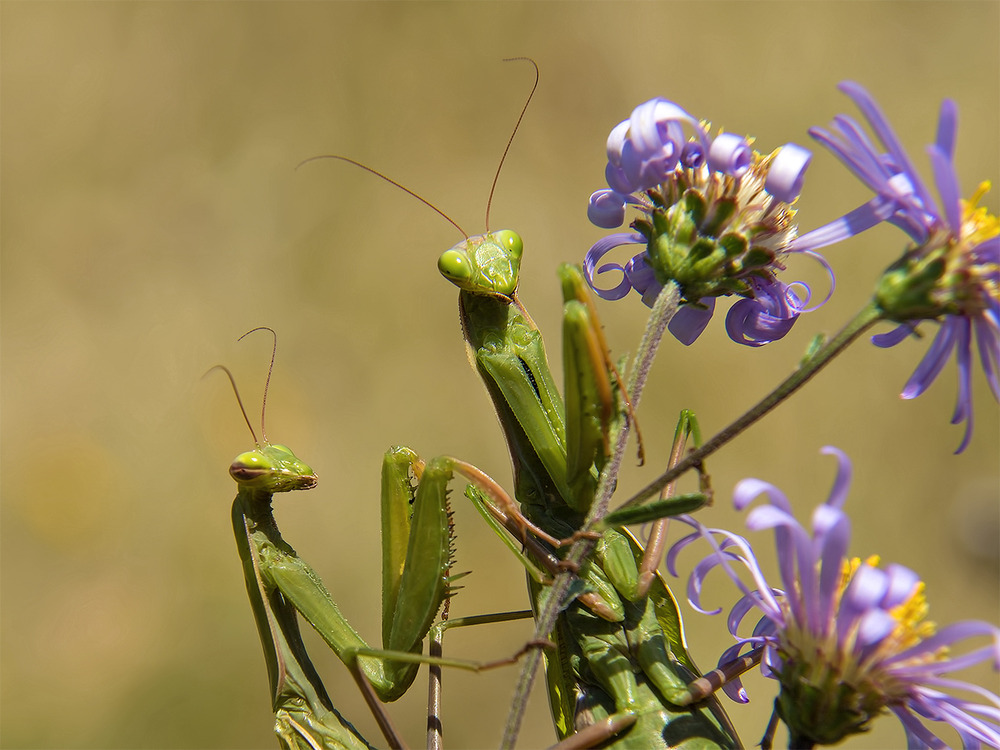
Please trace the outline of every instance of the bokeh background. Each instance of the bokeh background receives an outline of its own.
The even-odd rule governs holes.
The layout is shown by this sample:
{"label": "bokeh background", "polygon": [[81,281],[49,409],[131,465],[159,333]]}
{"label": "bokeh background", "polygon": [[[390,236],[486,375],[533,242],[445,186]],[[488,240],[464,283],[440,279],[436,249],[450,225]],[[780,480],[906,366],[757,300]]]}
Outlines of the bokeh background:
{"label": "bokeh background", "polygon": [[[349,618],[374,642],[379,631],[378,473],[381,453],[393,443],[462,456],[508,483],[509,463],[486,397],[465,361],[453,290],[435,271],[436,256],[460,236],[424,206],[360,170],[329,160],[294,169],[305,157],[334,152],[360,159],[422,193],[471,232],[481,232],[489,183],[533,76],[529,66],[500,58],[530,54],[541,67],[541,82],[498,182],[491,223],[519,230],[526,243],[521,295],[553,346],[558,337],[557,263],[576,260],[603,233],[585,221],[586,197],[603,185],[605,135],[640,102],[660,94],[720,126],[757,136],[760,150],[809,141],[805,130],[853,107],[834,87],[842,79],[859,80],[875,94],[921,166],[942,97],[954,97],[962,113],[957,157],[964,193],[997,174],[1000,5],[994,2],[628,3],[26,3],[0,4],[2,27],[2,676],[0,744],[8,748],[272,748],[266,676],[230,530],[231,458],[252,444],[224,377],[200,378],[216,362],[233,367],[255,422],[271,344],[265,335],[234,343],[248,328],[267,324],[278,331],[278,355],[268,405],[268,433],[312,464],[322,479],[316,491],[279,498],[276,511],[286,538],[319,570]],[[962,429],[948,424],[957,387],[952,367],[916,402],[896,397],[927,345],[913,341],[884,352],[861,341],[803,392],[710,462],[718,502],[706,518],[742,530],[743,518],[729,509],[731,488],[740,477],[759,476],[784,488],[803,517],[827,495],[836,464],[818,450],[833,443],[854,460],[852,552],[912,566],[926,579],[932,619],[998,618],[998,418],[981,372],[975,374],[976,434],[969,450],[954,457]],[[693,407],[708,434],[730,421],[794,366],[815,331],[833,332],[864,303],[879,272],[900,253],[904,237],[890,226],[828,251],[839,281],[835,298],[779,344],[753,351],[729,342],[720,317],[690,349],[665,341],[639,414],[651,461],[622,480],[622,493],[642,486],[663,462],[678,409]],[[523,608],[523,572],[456,494],[457,570],[471,570],[452,614]],[[446,675],[444,723],[450,748],[496,746],[516,671]],[[868,199],[868,193],[825,153],[816,154],[800,204],[800,227],[807,231]],[[515,651],[531,630],[523,622],[450,635],[449,654],[491,660]],[[311,650],[337,704],[370,737],[381,740],[344,668],[313,638]],[[635,349],[646,310],[635,299],[600,307],[616,354]],[[751,706],[730,711],[751,746],[765,726],[774,688],[751,677]],[[688,620],[695,657],[708,666],[729,641],[722,617]],[[422,744],[423,680],[390,712],[414,745]],[[552,742],[545,693],[537,690],[522,737],[524,748]],[[884,718],[851,748],[900,747],[904,736],[895,719]],[[802,263],[792,270],[824,290],[822,274]],[[996,675],[984,668],[970,675],[996,691]],[[728,606],[734,589],[720,585],[715,601]]]}

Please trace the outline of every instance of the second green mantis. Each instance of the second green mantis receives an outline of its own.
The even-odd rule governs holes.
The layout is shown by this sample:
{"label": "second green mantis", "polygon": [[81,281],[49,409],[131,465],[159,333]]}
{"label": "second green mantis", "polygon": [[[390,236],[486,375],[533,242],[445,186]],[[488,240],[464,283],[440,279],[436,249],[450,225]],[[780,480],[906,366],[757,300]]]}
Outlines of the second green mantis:
{"label": "second green mantis", "polygon": [[[281,536],[271,510],[274,494],[315,488],[318,480],[313,470],[284,445],[268,443],[261,418],[262,442],[257,439],[228,368],[217,366],[228,375],[256,445],[233,460],[229,472],[240,488],[232,508],[232,523],[248,593],[265,658],[275,719],[274,731],[282,747],[343,750],[372,747],[335,708],[306,651],[297,622],[301,613],[350,670],[390,747],[406,746],[380,703],[400,697],[412,683],[421,662],[476,671],[515,662],[520,654],[488,664],[422,655],[422,641],[432,630],[432,642],[439,644],[445,628],[515,619],[529,613],[504,613],[463,618],[431,626],[450,593],[451,529],[446,487],[455,472],[468,474],[473,481],[481,481],[479,472],[454,459],[439,457],[426,464],[407,448],[395,447],[385,453],[382,467],[383,649],[371,649],[343,616],[320,577]],[[429,717],[428,746],[440,744],[439,724]]]}

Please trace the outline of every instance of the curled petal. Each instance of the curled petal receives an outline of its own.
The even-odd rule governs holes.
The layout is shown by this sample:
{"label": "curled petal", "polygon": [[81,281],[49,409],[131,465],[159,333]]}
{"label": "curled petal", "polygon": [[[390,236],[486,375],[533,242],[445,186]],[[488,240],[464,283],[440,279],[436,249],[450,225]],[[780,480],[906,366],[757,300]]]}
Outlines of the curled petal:
{"label": "curled petal", "polygon": [[[630,181],[623,168],[609,162],[606,167],[605,172],[605,177],[608,184],[612,191],[623,194],[630,194],[635,188]],[[613,226],[620,226],[620,222]]]}
{"label": "curled petal", "polygon": [[727,332],[733,341],[749,346],[758,347],[782,338],[789,332],[802,311],[804,301],[799,298],[791,288],[779,282],[773,282],[767,285],[763,283],[755,284],[755,297],[751,299],[741,299],[734,304],[727,315],[726,324]]}
{"label": "curled petal", "polygon": [[647,189],[663,181],[676,166],[687,146],[682,125],[687,124],[695,130],[703,153],[708,150],[707,136],[701,123],[675,104],[662,98],[656,98],[639,105],[631,114],[625,143],[621,148],[620,164],[632,188],[632,192]]}
{"label": "curled petal", "polygon": [[778,200],[787,203],[792,203],[800,194],[803,186],[805,173],[812,159],[812,152],[805,148],[793,143],[788,143],[780,149],[774,158],[765,181],[765,190]]}
{"label": "curled petal", "polygon": [[668,324],[668,330],[679,342],[687,346],[691,345],[701,334],[705,330],[713,315],[716,302],[716,297],[711,297],[699,301],[699,305],[695,306],[688,304],[681,307]]}
{"label": "curled petal", "polygon": [[654,186],[665,180],[675,167],[677,162],[677,156],[671,152],[662,156],[644,161],[640,168],[638,179],[638,184],[640,189],[646,189]]}
{"label": "curled petal", "polygon": [[631,285],[642,297],[644,303],[651,307],[663,286],[656,278],[654,269],[648,264],[645,253],[641,253],[634,256],[625,266],[625,274]]}
{"label": "curled petal", "polygon": [[754,530],[774,529],[775,543],[782,582],[787,591],[799,590],[799,595],[790,598],[789,604],[798,621],[814,625],[817,604],[816,557],[811,538],[792,513],[773,505],[755,507],[748,515],[746,521],[747,528]]}
{"label": "curled petal", "polygon": [[665,150],[672,150],[675,160],[679,158],[684,142],[682,124],[688,124],[695,130],[701,141],[707,145],[707,138],[699,121],[673,102],[658,97],[641,104],[634,109],[630,117],[630,137],[643,160],[662,156]]}
{"label": "curled petal", "polygon": [[880,609],[873,609],[863,614],[858,622],[857,639],[858,646],[862,649],[869,649],[878,645],[895,631],[899,622],[889,613]]}
{"label": "curled petal", "polygon": [[832,297],[836,287],[836,279],[834,274],[832,268],[823,256],[808,251],[806,254],[817,259],[821,265],[827,272],[830,278],[830,287],[824,299],[818,303],[813,305],[809,305],[811,298],[811,290],[809,286],[803,282],[793,282],[787,285],[789,292],[797,298],[801,307],[798,312],[802,313],[811,312],[816,310],[825,305]]}
{"label": "curled petal", "polygon": [[[722,608],[708,609],[701,604],[701,598],[704,580],[710,571],[720,566],[728,571],[728,566],[724,565],[723,558],[740,559],[731,553],[720,551],[717,555],[708,557],[700,561],[694,568],[688,580],[687,593],[688,600],[695,609],[703,614],[714,615],[722,612]],[[735,582],[740,585],[738,578],[734,578]]]}
{"label": "curled petal", "polygon": [[971,321],[967,318],[954,318],[950,321],[957,330],[955,348],[958,367],[958,382],[959,388],[956,404],[951,423],[956,424],[966,421],[966,430],[962,442],[956,450],[956,454],[963,452],[971,440],[973,425],[972,396],[971,388],[972,366],[971,337]]}
{"label": "curled petal", "polygon": [[[671,108],[676,108],[677,113],[683,115],[688,114],[672,103],[659,97],[644,102],[636,107],[632,112],[629,119],[629,138],[641,160],[661,154],[664,147],[670,140],[665,128],[666,123],[671,119]],[[658,109],[662,115],[656,114]]]}
{"label": "curled petal", "polygon": [[[602,258],[613,249],[619,246],[629,244],[644,244],[644,238],[638,234],[618,233],[602,238],[586,253],[584,261],[584,274],[588,283],[599,297],[609,300],[617,300],[625,297],[632,288],[626,277],[625,270],[622,266],[612,263],[605,264],[597,267]],[[619,271],[623,274],[621,281],[615,286],[608,288],[598,288],[594,281],[596,276],[612,271]]]}
{"label": "curled petal", "polygon": [[766,494],[770,503],[789,513],[792,512],[791,505],[784,493],[774,485],[755,478],[748,478],[739,482],[734,489],[733,498],[734,507],[738,510],[743,510],[757,497],[762,494]]}
{"label": "curled petal", "polygon": [[833,487],[825,505],[837,508],[842,508],[846,500],[853,474],[852,464],[846,453],[833,446],[826,446],[821,450],[822,454],[835,456],[838,461],[838,468]]}
{"label": "curled petal", "polygon": [[709,149],[708,156],[708,162],[710,170],[730,176],[739,176],[746,172],[751,165],[753,153],[745,138],[736,135],[732,133],[722,133],[714,139]]}
{"label": "curled petal", "polygon": [[705,162],[706,158],[706,154],[702,143],[698,141],[689,141],[684,144],[681,156],[681,162],[684,167],[691,169],[696,169],[702,166]]}
{"label": "curled petal", "polygon": [[810,603],[810,611],[811,623],[816,631],[824,636],[828,635],[830,625],[835,619],[837,595],[841,585],[842,565],[846,555],[850,539],[850,521],[846,513],[837,508],[824,503],[817,508],[813,515],[814,543],[814,555],[820,564],[818,589],[815,601]]}
{"label": "curled petal", "polygon": [[587,212],[588,218],[593,224],[601,228],[610,229],[618,227],[624,222],[626,203],[624,196],[613,190],[601,190],[593,193],[589,200]]}
{"label": "curled petal", "polygon": [[903,725],[907,741],[907,748],[928,748],[932,750],[947,750],[948,745],[928,730],[926,726],[903,705],[895,705],[891,704],[889,708],[897,717]]}
{"label": "curled petal", "polygon": [[[858,568],[844,592],[837,621],[838,639],[842,642],[856,628],[857,624],[866,613],[878,607],[888,589],[888,577],[884,571],[866,564]],[[894,619],[890,631],[895,624]]]}
{"label": "curled petal", "polygon": [[[723,684],[722,689],[729,698],[735,702],[745,704],[749,702],[749,698],[740,678],[736,677]],[[743,648],[747,644],[740,642],[724,651],[719,660],[718,665],[720,668],[729,663],[738,659]]]}
{"label": "curled petal", "polygon": [[628,189],[620,192],[636,192],[650,187],[641,183],[641,171],[644,163],[642,157],[637,151],[633,142],[630,140],[625,143],[623,148],[620,167],[625,180],[625,184]]}
{"label": "curled petal", "polygon": [[765,615],[758,621],[753,630],[754,637],[775,635],[787,625],[783,612],[778,602],[779,598],[784,596],[784,592],[776,588],[762,588],[755,591],[751,591],[741,597],[731,609],[727,621],[727,627],[732,635],[739,638],[739,629],[745,616],[756,609]]}
{"label": "curled petal", "polygon": [[651,309],[653,308],[660,293],[663,289],[663,285],[654,279],[653,281],[642,293],[641,300],[645,306]]}
{"label": "curled petal", "polygon": [[912,570],[903,565],[892,563],[886,566],[886,572],[889,577],[889,587],[881,603],[884,608],[891,609],[909,600],[920,581],[919,576]]}
{"label": "curled petal", "polygon": [[670,574],[675,577],[680,577],[676,565],[679,552],[686,547],[702,538],[699,532],[697,523],[692,520],[691,524],[696,530],[680,539],[671,546],[664,558],[664,564]]}
{"label": "curled petal", "polygon": [[607,140],[607,157],[610,164],[616,166],[620,166],[623,147],[626,141],[627,135],[629,128],[629,120],[624,120],[614,127],[611,131]]}
{"label": "curled petal", "polygon": [[[741,602],[750,602],[764,613],[766,617],[775,619],[778,623],[782,622],[781,608],[774,596],[780,592],[769,585],[749,544],[744,538],[721,529],[708,529],[688,517],[686,521],[697,529],[696,535],[707,541],[715,551],[697,564],[688,580],[688,599],[691,605],[703,613],[710,614],[721,612],[721,608],[711,611],[702,608],[700,599],[703,582],[708,573],[720,566],[743,595],[743,599],[734,606],[730,619],[731,633],[739,627],[739,613]],[[756,587],[752,589],[747,586],[730,564],[730,560],[738,562],[750,573]],[[738,548],[741,555],[727,550],[732,547]],[[721,543],[714,538],[713,534],[723,537]],[[693,541],[689,538],[685,542]]]}

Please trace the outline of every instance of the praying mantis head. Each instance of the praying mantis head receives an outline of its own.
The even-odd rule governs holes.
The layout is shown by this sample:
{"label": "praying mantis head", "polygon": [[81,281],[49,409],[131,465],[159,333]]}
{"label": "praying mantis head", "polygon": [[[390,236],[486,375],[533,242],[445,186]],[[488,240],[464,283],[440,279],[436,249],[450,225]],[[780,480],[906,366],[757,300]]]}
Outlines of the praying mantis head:
{"label": "praying mantis head", "polygon": [[523,246],[520,236],[511,230],[500,230],[471,237],[459,243],[443,253],[438,260],[438,267],[443,276],[464,291],[483,294],[512,296],[516,290]]}
{"label": "praying mantis head", "polygon": [[253,490],[262,490],[272,493],[310,489],[316,486],[318,478],[310,467],[295,456],[289,448],[282,444],[266,444],[262,447],[258,446],[253,450],[242,453],[234,459],[229,470],[231,476],[241,485]]}

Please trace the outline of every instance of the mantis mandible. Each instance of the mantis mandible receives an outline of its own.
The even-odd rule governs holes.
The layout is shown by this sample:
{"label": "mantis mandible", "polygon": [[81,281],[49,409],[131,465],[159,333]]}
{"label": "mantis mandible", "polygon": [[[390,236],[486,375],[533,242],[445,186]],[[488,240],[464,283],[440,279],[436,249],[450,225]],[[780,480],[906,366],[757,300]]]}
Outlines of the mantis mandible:
{"label": "mantis mandible", "polygon": [[[467,464],[443,456],[425,464],[409,449],[395,446],[384,455],[382,470],[383,620],[383,649],[370,649],[345,619],[318,575],[282,538],[272,513],[272,498],[275,493],[315,488],[317,475],[286,446],[268,443],[262,415],[260,443],[247,416],[230,370],[216,366],[228,375],[256,447],[235,457],[229,472],[240,487],[232,509],[232,522],[248,592],[268,670],[276,734],[283,748],[371,748],[368,742],[336,711],[304,647],[296,615],[303,615],[349,669],[391,747],[405,746],[379,702],[399,698],[411,684],[421,662],[477,671],[514,662],[531,644],[513,657],[486,664],[421,655],[421,645],[449,592],[449,572],[452,533],[445,489],[454,471],[465,472]],[[464,618],[434,625],[434,640],[439,643],[445,628],[511,619],[530,613],[505,613]],[[488,489],[489,481],[476,470],[470,477]],[[411,473],[418,482],[415,492],[411,485]]]}

